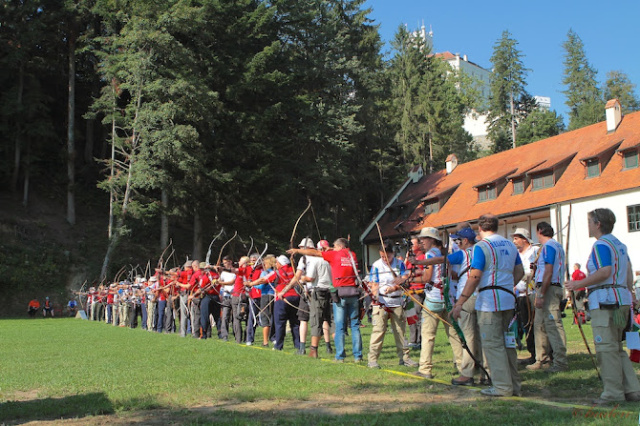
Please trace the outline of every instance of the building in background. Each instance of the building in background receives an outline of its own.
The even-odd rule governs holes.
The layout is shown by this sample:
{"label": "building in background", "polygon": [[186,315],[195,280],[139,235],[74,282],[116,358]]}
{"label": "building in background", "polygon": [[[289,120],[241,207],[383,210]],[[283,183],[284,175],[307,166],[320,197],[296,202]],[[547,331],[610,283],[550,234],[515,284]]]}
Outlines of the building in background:
{"label": "building in background", "polygon": [[634,271],[640,270],[640,111],[622,117],[620,102],[614,99],[607,103],[604,113],[605,121],[459,165],[454,154],[447,157],[447,168],[425,176],[420,168],[413,167],[406,181],[373,219],[360,237],[364,249],[363,266],[377,259],[379,240],[375,224],[379,223],[384,237],[401,243],[425,227],[435,227],[442,230],[450,229],[460,222],[470,222],[473,227],[481,214],[491,213],[500,218],[499,233],[508,238],[516,228],[526,228],[534,238],[537,222],[544,221],[551,223],[557,234],[556,239],[567,249],[567,265],[585,264],[592,244],[587,230],[587,212],[597,208],[607,207],[614,212],[617,220],[613,233],[628,246]]}

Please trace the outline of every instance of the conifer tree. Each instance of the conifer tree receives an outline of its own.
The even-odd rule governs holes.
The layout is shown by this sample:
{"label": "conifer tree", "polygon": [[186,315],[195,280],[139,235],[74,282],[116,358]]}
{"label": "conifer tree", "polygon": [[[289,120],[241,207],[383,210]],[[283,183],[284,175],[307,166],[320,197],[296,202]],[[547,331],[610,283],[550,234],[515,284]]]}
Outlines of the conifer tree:
{"label": "conifer tree", "polygon": [[586,56],[583,43],[579,36],[572,30],[568,30],[567,39],[562,45],[565,51],[563,84],[568,88],[563,92],[566,96],[565,104],[569,107],[569,130],[573,130],[604,120],[604,102],[596,78],[597,72],[589,63]]}
{"label": "conifer tree", "polygon": [[494,51],[491,60],[493,67],[490,84],[491,92],[489,100],[489,137],[493,143],[493,151],[497,152],[516,146],[518,122],[523,119],[530,111],[527,100],[531,97],[526,91],[526,76],[529,70],[524,67],[521,51],[517,49],[518,43],[506,29],[500,38],[494,45]]}
{"label": "conifer tree", "polygon": [[605,82],[604,93],[604,97],[607,101],[614,98],[619,100],[621,104],[623,114],[640,110],[640,100],[636,92],[636,85],[632,83],[627,74],[621,71],[615,71],[607,72],[607,78]]}

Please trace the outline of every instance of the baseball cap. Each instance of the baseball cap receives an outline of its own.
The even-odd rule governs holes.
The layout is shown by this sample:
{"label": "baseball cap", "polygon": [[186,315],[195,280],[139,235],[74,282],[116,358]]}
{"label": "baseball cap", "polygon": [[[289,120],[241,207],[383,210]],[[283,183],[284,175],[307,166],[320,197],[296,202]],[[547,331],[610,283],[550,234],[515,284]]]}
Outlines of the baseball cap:
{"label": "baseball cap", "polygon": [[470,228],[463,228],[460,230],[455,234],[451,235],[451,238],[456,239],[466,239],[472,242],[475,241],[476,237],[476,233]]}

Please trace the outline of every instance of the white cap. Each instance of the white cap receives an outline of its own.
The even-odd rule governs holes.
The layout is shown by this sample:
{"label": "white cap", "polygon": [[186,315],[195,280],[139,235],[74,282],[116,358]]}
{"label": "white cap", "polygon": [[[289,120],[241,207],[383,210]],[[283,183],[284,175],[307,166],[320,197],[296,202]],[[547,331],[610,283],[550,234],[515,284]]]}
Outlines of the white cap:
{"label": "white cap", "polygon": [[529,242],[531,242],[530,238],[530,234],[529,231],[524,228],[518,228],[511,234],[512,238],[514,235],[518,235],[523,237]]}
{"label": "white cap", "polygon": [[283,255],[281,255],[277,257],[277,262],[284,266],[290,264],[290,260],[285,256]]}
{"label": "white cap", "polygon": [[433,227],[426,227],[421,229],[420,233],[418,235],[419,238],[428,238],[426,237],[432,238],[439,241],[442,241],[442,238],[439,233],[437,229]]}
{"label": "white cap", "polygon": [[309,248],[313,249],[315,246],[313,242],[310,238],[306,237],[302,239],[303,240],[299,243],[298,247],[303,248]]}

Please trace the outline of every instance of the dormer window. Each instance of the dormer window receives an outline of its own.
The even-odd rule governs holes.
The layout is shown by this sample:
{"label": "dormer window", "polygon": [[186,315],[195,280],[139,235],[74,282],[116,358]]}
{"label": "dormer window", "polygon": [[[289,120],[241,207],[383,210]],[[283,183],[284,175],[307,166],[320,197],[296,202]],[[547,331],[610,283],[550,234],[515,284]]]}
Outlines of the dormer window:
{"label": "dormer window", "polygon": [[591,178],[600,176],[600,163],[598,159],[597,158],[595,159],[591,159],[586,161],[586,164],[587,178]]}
{"label": "dormer window", "polygon": [[542,173],[537,175],[532,178],[532,191],[548,188],[554,187],[554,182],[553,171],[548,171],[550,172]]}
{"label": "dormer window", "polygon": [[631,150],[623,153],[623,170],[633,169],[638,168],[639,164],[639,155],[637,150]]}
{"label": "dormer window", "polygon": [[428,200],[425,202],[425,206],[424,210],[425,214],[429,214],[438,212],[440,207],[438,199],[431,199],[433,200]]}
{"label": "dormer window", "polygon": [[497,197],[497,189],[495,184],[490,184],[492,185],[487,185],[483,187],[479,187],[478,190],[478,202],[482,202],[496,199]]}
{"label": "dormer window", "polygon": [[513,180],[513,194],[511,195],[523,194],[524,192],[525,187],[524,183],[524,179],[515,179],[517,180]]}

